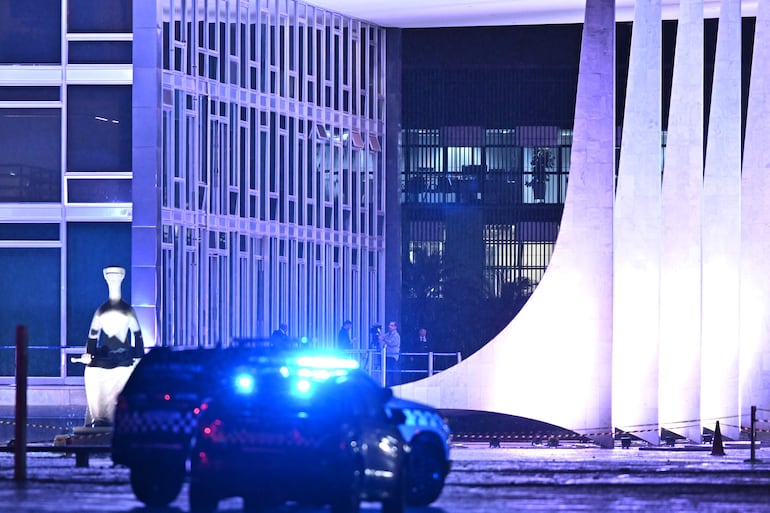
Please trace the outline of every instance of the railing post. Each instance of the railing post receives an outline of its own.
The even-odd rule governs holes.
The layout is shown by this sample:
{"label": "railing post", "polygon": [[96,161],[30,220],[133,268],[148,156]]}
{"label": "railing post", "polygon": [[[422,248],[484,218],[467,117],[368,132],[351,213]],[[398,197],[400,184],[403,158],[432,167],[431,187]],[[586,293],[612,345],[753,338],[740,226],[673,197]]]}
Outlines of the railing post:
{"label": "railing post", "polygon": [[462,357],[461,352],[458,351],[457,354],[457,364],[460,364],[462,361]]}
{"label": "railing post", "polygon": [[27,417],[28,349],[28,331],[26,326],[18,325],[16,331],[16,390],[14,440],[14,481],[26,481],[27,475],[26,455],[27,443],[26,437]]}
{"label": "railing post", "polygon": [[386,358],[387,352],[383,349],[381,350],[380,357],[381,381],[381,385],[384,387],[387,383],[386,379],[387,373],[387,362]]}
{"label": "railing post", "polygon": [[434,354],[432,351],[428,353],[428,377],[432,376],[434,373]]}
{"label": "railing post", "polygon": [[759,461],[756,457],[756,420],[757,406],[751,406],[750,421],[750,458],[748,462],[754,463]]}

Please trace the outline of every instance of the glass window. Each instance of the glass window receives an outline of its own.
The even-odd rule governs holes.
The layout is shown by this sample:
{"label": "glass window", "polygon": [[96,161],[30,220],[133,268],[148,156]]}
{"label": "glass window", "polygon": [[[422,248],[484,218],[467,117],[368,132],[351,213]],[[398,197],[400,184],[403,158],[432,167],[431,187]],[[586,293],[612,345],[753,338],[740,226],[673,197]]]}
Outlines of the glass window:
{"label": "glass window", "polygon": [[68,0],[68,33],[128,33],[132,31],[132,0]]}
{"label": "glass window", "polygon": [[0,240],[46,240],[59,241],[59,225],[51,223],[0,223]]}
{"label": "glass window", "polygon": [[[61,311],[60,288],[61,284],[60,259],[60,250],[56,248],[35,249],[25,248],[1,248],[0,253],[0,267],[14,271],[0,273],[0,290],[13,291],[13,294],[0,294],[0,346],[15,347],[16,326],[22,325],[28,327],[29,359],[29,376],[60,376],[60,323]],[[15,349],[0,349],[0,376],[13,376],[15,364]]]}
{"label": "glass window", "polygon": [[76,64],[130,64],[132,61],[132,42],[128,41],[70,41],[68,49],[68,57],[69,63]]}
{"label": "glass window", "polygon": [[127,179],[68,179],[67,200],[70,203],[130,203],[132,199],[131,180]]}
{"label": "glass window", "polygon": [[59,87],[22,87],[11,86],[7,87],[0,87],[0,101],[60,101],[60,92]]}
{"label": "glass window", "polygon": [[[131,223],[97,223],[67,223],[67,329],[66,339],[69,346],[84,346],[86,341],[91,320],[95,311],[108,297],[108,289],[102,273],[104,267],[116,265],[126,268],[127,273],[121,289],[123,299],[130,303],[131,293]],[[74,369],[81,368],[80,372],[82,376],[82,365],[75,364]]]}
{"label": "glass window", "polygon": [[0,153],[0,202],[60,202],[61,179],[60,162],[61,144],[60,125],[61,111],[57,109],[0,109],[0,139],[3,149]]}
{"label": "glass window", "polygon": [[23,63],[36,64],[45,63],[52,64],[61,62],[61,0],[14,0],[0,2],[0,63],[5,64]]}
{"label": "glass window", "polygon": [[68,136],[67,153],[67,171],[121,171],[126,172],[131,170],[131,86],[68,86],[67,132]]}

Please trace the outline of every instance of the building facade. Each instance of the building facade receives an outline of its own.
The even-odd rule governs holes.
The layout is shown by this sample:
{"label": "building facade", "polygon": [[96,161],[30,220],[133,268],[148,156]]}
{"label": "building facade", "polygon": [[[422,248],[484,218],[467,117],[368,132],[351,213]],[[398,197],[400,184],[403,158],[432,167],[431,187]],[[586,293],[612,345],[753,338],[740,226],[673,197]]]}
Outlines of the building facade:
{"label": "building facade", "polygon": [[135,306],[147,345],[213,346],[266,338],[280,323],[288,323],[290,334],[319,346],[330,345],[343,319],[350,319],[361,333],[384,317],[386,200],[385,117],[385,29],[292,0],[216,1],[37,0],[33,2],[0,2],[0,260],[6,269],[0,282],[7,292],[0,301],[0,376],[13,377],[14,325],[29,325],[30,375],[48,382],[79,381],[83,368],[68,357],[82,352],[91,315],[107,294],[100,270],[107,265],[122,265],[129,271],[122,295]]}

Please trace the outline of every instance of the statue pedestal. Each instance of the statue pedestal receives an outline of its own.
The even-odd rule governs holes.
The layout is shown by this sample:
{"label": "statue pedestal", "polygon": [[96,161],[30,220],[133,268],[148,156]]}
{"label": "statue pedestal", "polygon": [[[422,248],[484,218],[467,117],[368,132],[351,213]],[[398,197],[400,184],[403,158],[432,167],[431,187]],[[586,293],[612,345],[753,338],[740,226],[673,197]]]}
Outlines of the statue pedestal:
{"label": "statue pedestal", "polygon": [[54,446],[111,446],[113,427],[93,427],[83,426],[73,428],[73,433],[56,435],[54,439]]}

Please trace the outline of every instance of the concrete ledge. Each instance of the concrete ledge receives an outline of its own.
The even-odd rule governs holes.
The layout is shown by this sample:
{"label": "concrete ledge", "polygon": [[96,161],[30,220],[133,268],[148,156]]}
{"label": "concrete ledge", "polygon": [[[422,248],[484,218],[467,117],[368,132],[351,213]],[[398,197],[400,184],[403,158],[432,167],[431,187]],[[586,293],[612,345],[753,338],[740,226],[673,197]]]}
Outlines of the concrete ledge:
{"label": "concrete ledge", "polygon": [[[82,385],[66,385],[59,384],[55,385],[32,385],[28,387],[27,394],[27,400],[28,406],[80,407],[85,408],[87,405],[85,389]],[[15,385],[0,387],[0,404],[13,405],[16,400],[16,389]]]}

